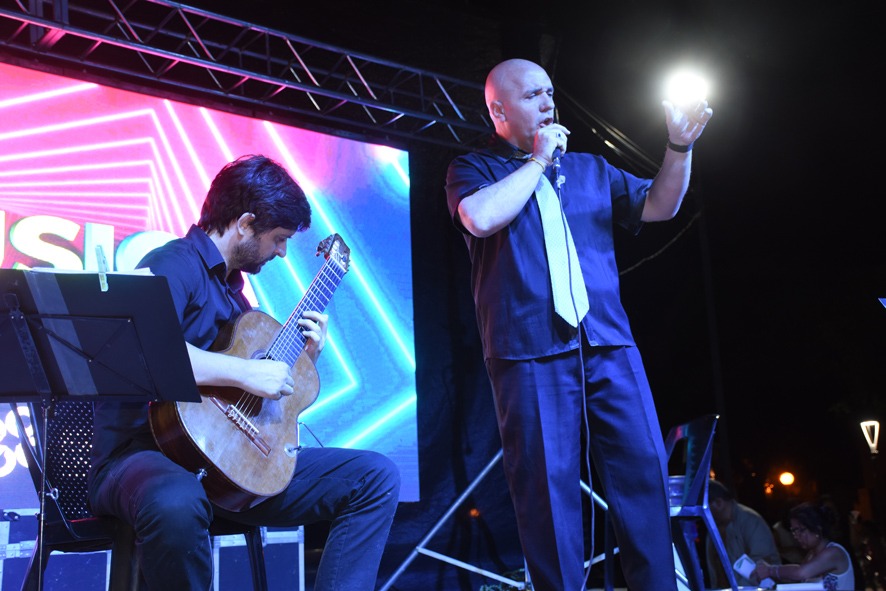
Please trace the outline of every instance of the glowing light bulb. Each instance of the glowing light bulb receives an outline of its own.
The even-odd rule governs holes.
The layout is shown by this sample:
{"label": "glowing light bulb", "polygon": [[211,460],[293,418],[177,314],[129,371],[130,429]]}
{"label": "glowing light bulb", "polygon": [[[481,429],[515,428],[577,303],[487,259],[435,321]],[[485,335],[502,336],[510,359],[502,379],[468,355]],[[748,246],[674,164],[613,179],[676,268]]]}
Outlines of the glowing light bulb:
{"label": "glowing light bulb", "polygon": [[676,106],[694,106],[699,102],[706,99],[708,94],[709,89],[707,81],[700,75],[694,72],[687,70],[679,70],[671,75],[666,81],[664,97]]}

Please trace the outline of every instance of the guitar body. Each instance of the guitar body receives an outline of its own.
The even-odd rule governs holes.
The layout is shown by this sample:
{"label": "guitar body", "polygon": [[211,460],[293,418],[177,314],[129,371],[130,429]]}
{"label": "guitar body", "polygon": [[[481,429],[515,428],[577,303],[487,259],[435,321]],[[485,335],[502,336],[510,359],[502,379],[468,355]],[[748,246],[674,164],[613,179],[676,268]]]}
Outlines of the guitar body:
{"label": "guitar body", "polygon": [[[164,401],[152,403],[150,407],[150,423],[158,445],[165,455],[188,470],[205,473],[203,483],[210,500],[221,507],[233,511],[244,510],[284,490],[293,477],[299,443],[298,416],[315,401],[319,392],[319,376],[310,358],[302,352],[293,366],[291,374],[295,382],[294,394],[275,400],[265,399],[234,388],[201,387],[202,403]],[[263,358],[283,325],[261,311],[247,311],[232,325],[220,334],[211,350],[246,359]]]}
{"label": "guitar body", "polygon": [[269,315],[255,310],[245,312],[233,323],[222,330],[210,350],[242,359],[272,359],[287,363],[295,384],[293,394],[272,401],[235,388],[217,387],[200,387],[202,401],[198,403],[165,401],[152,403],[149,408],[149,420],[154,437],[161,451],[172,460],[201,477],[208,498],[218,506],[231,511],[241,511],[285,490],[294,474],[299,443],[298,416],[318,398],[319,377],[313,362],[304,352],[307,341],[298,323],[305,311],[323,312],[348,269],[351,251],[337,233],[320,242],[316,253],[324,255],[325,261],[297,307],[283,325]]}

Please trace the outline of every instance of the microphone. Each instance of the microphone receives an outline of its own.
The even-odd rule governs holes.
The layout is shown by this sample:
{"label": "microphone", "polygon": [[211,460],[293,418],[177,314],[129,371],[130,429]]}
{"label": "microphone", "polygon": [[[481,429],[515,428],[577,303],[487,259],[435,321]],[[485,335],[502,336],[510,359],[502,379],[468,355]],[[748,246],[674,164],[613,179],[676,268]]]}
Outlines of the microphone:
{"label": "microphone", "polygon": [[552,167],[554,179],[554,185],[558,192],[565,181],[565,177],[560,174],[560,162],[561,150],[558,146],[554,151],[552,155]]}

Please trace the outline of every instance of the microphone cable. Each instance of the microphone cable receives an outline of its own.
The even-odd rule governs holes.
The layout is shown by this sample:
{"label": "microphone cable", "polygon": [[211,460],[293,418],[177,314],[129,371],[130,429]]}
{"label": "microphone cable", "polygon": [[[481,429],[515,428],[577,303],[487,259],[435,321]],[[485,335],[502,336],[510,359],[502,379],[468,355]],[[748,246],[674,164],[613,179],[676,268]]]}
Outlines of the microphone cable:
{"label": "microphone cable", "polygon": [[[586,336],[580,319],[578,319],[577,333],[578,339],[578,358],[581,396],[582,418],[582,429],[584,436],[585,446],[584,467],[587,471],[590,500],[590,539],[589,546],[590,556],[585,571],[582,590],[587,584],[593,563],[596,514],[591,476],[590,433],[588,415],[586,385],[584,361],[584,340]],[[569,230],[562,199],[562,188],[565,183],[565,178],[561,173],[561,151],[558,147],[554,152],[552,158],[553,184],[559,207],[566,249],[570,248],[568,237]],[[572,281],[570,280],[570,295],[575,316],[578,317]],[[572,277],[571,259],[567,250],[567,262],[570,279]],[[582,275],[581,288],[586,289]],[[575,259],[579,260],[577,251]]]}

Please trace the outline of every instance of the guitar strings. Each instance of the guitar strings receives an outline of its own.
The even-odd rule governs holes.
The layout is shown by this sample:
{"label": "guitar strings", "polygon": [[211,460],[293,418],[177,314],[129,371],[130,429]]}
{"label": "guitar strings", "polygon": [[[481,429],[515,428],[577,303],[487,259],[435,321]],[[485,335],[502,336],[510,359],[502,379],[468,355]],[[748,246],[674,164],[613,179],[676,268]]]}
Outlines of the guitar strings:
{"label": "guitar strings", "polygon": [[[316,276],[309,287],[304,297],[284,324],[268,350],[267,357],[287,363],[291,371],[304,349],[308,339],[301,330],[298,321],[306,310],[310,309],[323,312],[331,300],[333,293],[344,277],[345,271],[328,257],[325,263]],[[249,416],[255,412],[257,407],[261,402],[260,397],[245,392],[234,406],[236,410],[244,416]],[[316,296],[311,294],[316,291]]]}

